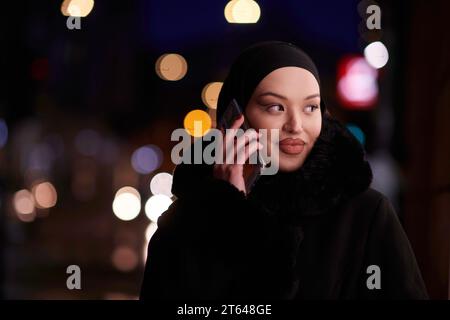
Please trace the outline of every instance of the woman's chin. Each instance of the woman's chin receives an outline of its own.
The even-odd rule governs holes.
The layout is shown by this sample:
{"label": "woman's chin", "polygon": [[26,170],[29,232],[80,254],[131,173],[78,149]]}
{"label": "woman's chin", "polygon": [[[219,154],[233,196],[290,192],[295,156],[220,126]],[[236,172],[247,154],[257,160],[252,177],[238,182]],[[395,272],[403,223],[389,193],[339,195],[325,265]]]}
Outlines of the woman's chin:
{"label": "woman's chin", "polygon": [[278,166],[278,171],[285,172],[292,172],[298,170],[303,164],[308,154],[308,149],[303,150],[300,154],[292,154],[286,153],[279,149],[278,150],[277,156],[272,158],[271,152],[272,148],[268,148],[268,158],[264,159],[272,164],[269,166]]}
{"label": "woman's chin", "polygon": [[292,172],[297,170],[301,167],[304,162],[304,161],[303,157],[298,157],[286,156],[284,155],[280,152],[278,165],[279,163],[279,171],[286,172]]}

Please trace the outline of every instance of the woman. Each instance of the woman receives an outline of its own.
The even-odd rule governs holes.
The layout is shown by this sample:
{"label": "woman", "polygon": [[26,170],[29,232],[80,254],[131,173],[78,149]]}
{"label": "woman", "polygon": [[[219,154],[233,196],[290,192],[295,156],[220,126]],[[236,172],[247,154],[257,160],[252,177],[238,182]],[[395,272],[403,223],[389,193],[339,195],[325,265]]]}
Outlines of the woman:
{"label": "woman", "polygon": [[[217,112],[218,124],[229,101],[234,98],[244,109],[244,114],[234,122],[233,127],[240,128],[245,118],[253,129],[278,129],[280,143],[269,147],[279,147],[279,172],[274,175],[262,175],[250,191],[245,189],[244,166],[239,164],[179,165],[175,169],[172,191],[178,198],[158,220],[158,227],[149,244],[148,259],[141,291],[141,299],[166,298],[194,298],[205,299],[238,298],[293,299],[357,299],[395,298],[420,299],[428,297],[411,247],[390,202],[380,193],[370,188],[372,173],[361,146],[347,129],[330,116],[322,100],[318,72],[312,60],[299,48],[289,43],[279,42],[263,42],[252,46],[243,52],[234,63],[220,93]],[[261,147],[249,134],[238,139],[237,144],[252,144],[253,151]]]}

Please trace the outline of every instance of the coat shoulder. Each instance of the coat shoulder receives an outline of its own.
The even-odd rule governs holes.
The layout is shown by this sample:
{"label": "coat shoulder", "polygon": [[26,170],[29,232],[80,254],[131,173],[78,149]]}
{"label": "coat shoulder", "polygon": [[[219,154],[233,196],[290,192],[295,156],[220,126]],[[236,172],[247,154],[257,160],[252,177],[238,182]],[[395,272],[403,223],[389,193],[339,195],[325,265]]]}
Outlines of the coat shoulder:
{"label": "coat shoulder", "polygon": [[355,195],[354,200],[357,201],[361,201],[372,204],[372,205],[376,205],[380,203],[380,201],[384,201],[388,199],[386,196],[380,192],[376,190],[371,188],[367,188],[366,190],[359,193],[360,194]]}
{"label": "coat shoulder", "polygon": [[363,213],[366,215],[370,215],[375,214],[383,203],[391,204],[386,196],[380,192],[376,190],[371,188],[367,188],[367,189],[355,195],[343,204],[343,210],[347,210],[354,211],[359,213]]}

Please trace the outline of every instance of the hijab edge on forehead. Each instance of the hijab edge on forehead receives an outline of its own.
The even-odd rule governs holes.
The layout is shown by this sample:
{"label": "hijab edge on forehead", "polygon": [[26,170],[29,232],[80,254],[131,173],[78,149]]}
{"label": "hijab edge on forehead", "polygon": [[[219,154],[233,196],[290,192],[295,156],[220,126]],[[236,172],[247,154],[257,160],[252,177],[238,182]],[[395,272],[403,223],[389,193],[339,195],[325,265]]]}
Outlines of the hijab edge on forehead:
{"label": "hijab edge on forehead", "polygon": [[[319,75],[317,68],[312,60],[303,50],[291,43],[279,41],[264,41],[252,45],[243,50],[233,63],[227,76],[223,84],[218,101],[216,118],[218,123],[230,101],[234,98],[244,111],[256,87],[268,74],[277,69],[285,67],[300,67],[312,73],[316,80],[320,89],[321,85]],[[322,98],[320,107],[322,114],[326,111]]]}

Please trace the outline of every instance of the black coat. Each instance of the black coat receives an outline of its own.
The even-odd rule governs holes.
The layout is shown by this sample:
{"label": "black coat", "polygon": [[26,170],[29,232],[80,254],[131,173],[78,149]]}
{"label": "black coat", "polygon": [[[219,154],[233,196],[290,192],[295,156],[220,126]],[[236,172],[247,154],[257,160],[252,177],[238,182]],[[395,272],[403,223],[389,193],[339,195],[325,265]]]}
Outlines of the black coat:
{"label": "black coat", "polygon": [[[294,172],[261,177],[248,197],[229,183],[212,177],[212,165],[180,165],[175,169],[172,190],[177,199],[158,220],[158,227],[149,244],[146,268],[141,290],[141,299],[191,298],[208,299],[232,298],[307,299],[369,299],[376,298],[427,299],[427,293],[412,250],[393,207],[385,196],[369,187],[372,179],[372,173],[359,143],[339,122],[324,117],[322,132],[302,167]],[[367,282],[373,271],[367,272],[367,268],[372,265],[380,267],[381,289],[368,289]]]}

